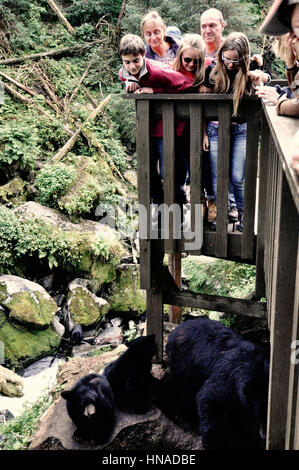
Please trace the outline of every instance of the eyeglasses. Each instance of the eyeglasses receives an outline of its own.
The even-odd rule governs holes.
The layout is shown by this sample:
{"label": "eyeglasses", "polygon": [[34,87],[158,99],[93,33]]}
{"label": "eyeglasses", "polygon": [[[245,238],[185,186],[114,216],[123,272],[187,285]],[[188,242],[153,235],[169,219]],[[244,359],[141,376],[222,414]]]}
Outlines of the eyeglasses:
{"label": "eyeglasses", "polygon": [[233,64],[239,64],[240,60],[241,59],[235,60],[234,60],[224,57],[222,53],[222,57],[221,57],[223,61],[224,62],[228,64],[232,63]]}
{"label": "eyeglasses", "polygon": [[201,64],[201,59],[193,59],[188,57],[184,57],[183,59],[185,63],[186,62],[188,64],[192,62],[193,60],[194,65]]}

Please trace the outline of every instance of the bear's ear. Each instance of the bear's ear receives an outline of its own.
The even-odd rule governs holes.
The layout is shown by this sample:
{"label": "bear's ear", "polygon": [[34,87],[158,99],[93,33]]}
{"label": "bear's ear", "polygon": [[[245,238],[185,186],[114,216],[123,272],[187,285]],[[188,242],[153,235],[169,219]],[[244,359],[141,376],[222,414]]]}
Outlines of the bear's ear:
{"label": "bear's ear", "polygon": [[89,384],[95,385],[99,385],[101,381],[101,377],[97,377],[93,378],[93,379],[89,381]]}
{"label": "bear's ear", "polygon": [[71,390],[65,390],[67,391],[62,391],[61,393],[61,397],[65,399],[65,400],[69,400],[73,395],[73,391]]}

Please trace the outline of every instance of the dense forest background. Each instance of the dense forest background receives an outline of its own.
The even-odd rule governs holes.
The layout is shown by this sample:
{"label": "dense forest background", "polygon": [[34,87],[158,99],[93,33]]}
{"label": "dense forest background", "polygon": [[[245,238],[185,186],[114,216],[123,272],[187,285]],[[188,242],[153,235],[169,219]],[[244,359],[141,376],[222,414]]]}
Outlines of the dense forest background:
{"label": "dense forest background", "polygon": [[[69,259],[69,250],[64,241],[54,239],[47,227],[33,223],[21,225],[11,210],[23,201],[34,200],[45,206],[57,209],[74,220],[83,217],[95,220],[95,209],[99,202],[107,206],[115,203],[125,195],[123,172],[136,168],[135,141],[135,113],[134,102],[122,100],[118,72],[121,62],[117,52],[119,37],[128,32],[140,33],[140,19],[150,9],[157,8],[167,25],[177,25],[183,32],[200,32],[200,14],[210,6],[221,10],[227,23],[226,33],[237,29],[249,35],[253,52],[263,52],[265,60],[276,75],[283,74],[282,64],[273,57],[270,41],[258,33],[258,28],[269,5],[269,1],[221,0],[208,1],[162,0],[59,0],[57,5],[72,27],[73,33],[61,23],[47,0],[0,0],[0,78],[2,85],[0,112],[0,273],[15,273],[18,259],[34,255],[47,262],[51,268],[63,260],[76,264],[76,259]],[[75,132],[84,124],[84,131],[79,133],[65,153],[59,153]],[[109,94],[109,103],[94,116],[90,116]],[[45,52],[44,57],[30,57]],[[105,255],[105,246],[98,248]],[[109,169],[103,170],[108,163]]]}

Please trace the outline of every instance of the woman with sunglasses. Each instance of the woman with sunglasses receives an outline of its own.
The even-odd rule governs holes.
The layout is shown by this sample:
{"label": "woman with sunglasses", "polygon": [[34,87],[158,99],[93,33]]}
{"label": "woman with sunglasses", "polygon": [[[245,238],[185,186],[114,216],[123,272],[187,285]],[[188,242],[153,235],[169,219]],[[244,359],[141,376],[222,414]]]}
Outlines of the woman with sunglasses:
{"label": "woman with sunglasses", "polygon": [[[253,92],[253,87],[265,83],[269,80],[269,76],[260,70],[250,71],[250,47],[248,39],[243,33],[237,32],[233,32],[227,36],[218,50],[216,62],[207,67],[204,85],[201,91],[219,93],[230,93],[233,97],[233,118],[237,115],[238,108],[241,98],[245,95],[249,95]],[[230,187],[233,191],[237,207],[239,223],[237,227],[239,231],[243,231],[244,186],[245,174],[246,144],[247,122],[238,119],[238,122],[231,122],[231,157],[230,180]],[[205,151],[209,151],[212,177],[212,185],[216,201],[217,185],[218,132],[218,122],[212,121],[207,123],[206,129],[204,129],[204,137],[203,146]],[[211,228],[216,229],[216,220]]]}

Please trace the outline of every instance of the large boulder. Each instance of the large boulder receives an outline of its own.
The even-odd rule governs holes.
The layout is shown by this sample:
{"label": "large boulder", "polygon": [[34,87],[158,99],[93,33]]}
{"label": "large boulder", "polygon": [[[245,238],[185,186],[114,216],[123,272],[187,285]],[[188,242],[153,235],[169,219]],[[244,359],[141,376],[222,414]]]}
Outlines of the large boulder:
{"label": "large boulder", "polygon": [[25,182],[18,176],[17,176],[4,185],[0,187],[0,203],[15,206],[19,205],[23,203],[27,200],[27,187]]}
{"label": "large boulder", "polygon": [[53,330],[52,325],[57,310],[57,306],[53,300],[48,294],[43,287],[38,284],[16,276],[8,275],[2,275],[0,278],[0,340],[4,346],[4,362],[8,367],[20,368],[44,356],[55,352],[60,343],[61,337]]}
{"label": "large boulder", "polygon": [[9,397],[21,397],[23,394],[23,381],[20,376],[8,369],[4,367],[0,366],[0,393]]}
{"label": "large boulder", "polygon": [[110,309],[109,303],[105,300],[95,295],[91,292],[83,285],[75,280],[69,285],[68,308],[71,318],[74,323],[79,324],[83,326],[89,326],[99,321],[103,317],[107,314]]}
{"label": "large boulder", "polygon": [[17,321],[25,325],[29,325],[37,328],[42,327],[49,326],[52,321],[57,310],[57,306],[54,301],[43,287],[36,283],[13,275],[2,275],[0,278],[0,302],[8,308],[9,312],[9,318]]}
{"label": "large boulder", "polygon": [[109,302],[112,310],[119,312],[135,312],[142,315],[146,310],[146,295],[145,291],[140,289],[140,274],[139,265],[131,264],[121,264],[117,269],[116,280],[112,284],[109,291]]}
{"label": "large boulder", "polygon": [[[68,255],[57,260],[61,267],[72,274],[81,275],[92,280],[94,290],[97,290],[101,284],[112,282],[116,276],[116,267],[124,255],[126,251],[120,238],[115,230],[106,225],[89,220],[83,219],[78,223],[74,223],[67,217],[55,209],[51,209],[33,201],[30,201],[15,208],[14,213],[20,222],[27,221],[31,221],[36,223],[37,220],[51,228],[51,232],[55,233],[69,244]],[[76,259],[76,267],[71,263],[70,259]]]}

